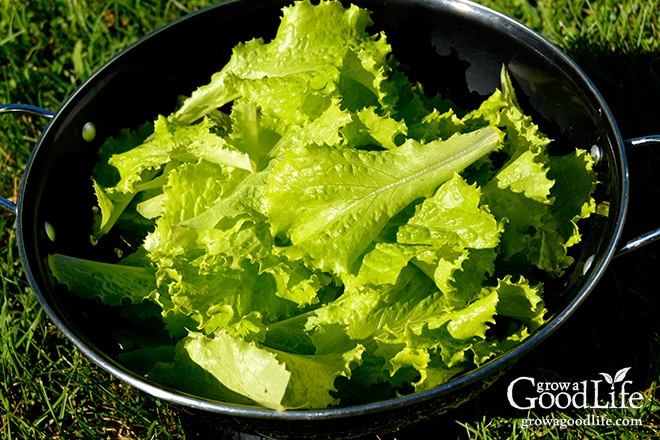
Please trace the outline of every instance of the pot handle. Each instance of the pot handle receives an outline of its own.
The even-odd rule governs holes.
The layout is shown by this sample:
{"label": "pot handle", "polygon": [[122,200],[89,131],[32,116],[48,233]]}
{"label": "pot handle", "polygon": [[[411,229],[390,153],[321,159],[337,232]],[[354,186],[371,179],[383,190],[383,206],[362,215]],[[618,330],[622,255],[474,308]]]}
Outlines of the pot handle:
{"label": "pot handle", "polygon": [[[9,113],[16,113],[44,117],[50,119],[54,116],[54,113],[48,110],[43,109],[39,107],[23,104],[6,104],[4,105],[0,105],[0,114]],[[17,208],[15,204],[4,197],[0,196],[0,206],[9,210],[17,214]]]}
{"label": "pot handle", "polygon": [[[660,239],[660,228],[658,228],[632,239],[626,243],[619,249],[615,255],[617,257],[637,249]],[[630,149],[642,146],[653,145],[660,145],[660,135],[651,135],[624,140],[625,149]]]}

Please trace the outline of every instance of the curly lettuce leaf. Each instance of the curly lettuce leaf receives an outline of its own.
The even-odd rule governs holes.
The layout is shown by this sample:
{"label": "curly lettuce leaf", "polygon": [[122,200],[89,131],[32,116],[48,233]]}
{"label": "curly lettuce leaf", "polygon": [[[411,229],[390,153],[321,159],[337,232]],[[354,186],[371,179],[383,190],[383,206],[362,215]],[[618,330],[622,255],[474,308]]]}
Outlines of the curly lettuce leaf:
{"label": "curly lettuce leaf", "polygon": [[[147,137],[153,133],[153,124],[147,123],[135,130],[124,129],[115,137],[106,140],[99,151],[99,159],[92,172],[92,182],[99,209],[95,217],[92,236],[95,240],[104,235],[112,229],[134,198],[135,192],[125,193],[113,192],[108,190],[116,185],[120,179],[117,169],[107,162],[112,155],[124,153],[141,144]],[[148,176],[142,176],[145,181],[151,180],[158,175],[155,171]]]}
{"label": "curly lettuce leaf", "polygon": [[438,189],[433,196],[427,198],[418,206],[414,215],[408,220],[407,224],[399,228],[397,235],[397,241],[401,243],[420,244],[427,244],[432,246],[447,245],[455,245],[467,248],[479,249],[492,248],[498,246],[501,227],[486,206],[481,206],[481,190],[474,185],[470,185],[458,175],[454,174],[451,178]]}
{"label": "curly lettuce leaf", "polygon": [[138,267],[112,263],[105,263],[76,258],[60,254],[49,255],[48,263],[53,275],[63,284],[67,284],[71,290],[92,298],[98,298],[103,302],[110,305],[122,305],[127,300],[134,304],[138,304],[149,297],[155,286],[155,275],[153,271],[145,267]]}
{"label": "curly lettuce leaf", "polygon": [[[533,177],[530,182],[525,171],[510,173],[518,178],[502,182],[496,177],[483,188],[484,200],[498,219],[504,222],[505,227],[502,239],[502,256],[511,263],[515,272],[522,273],[526,271],[525,266],[532,265],[556,276],[561,275],[573,262],[573,258],[568,253],[568,248],[579,242],[580,238],[577,221],[590,215],[595,211],[595,202],[592,196],[596,181],[593,169],[593,159],[582,149],[565,156],[554,156],[550,158],[551,166],[544,168],[547,181],[553,183],[548,195],[540,200],[533,196],[538,193],[533,183],[540,177]],[[508,166],[524,170],[527,168],[526,155],[521,155]]]}
{"label": "curly lettuce leaf", "polygon": [[[373,96],[372,101],[384,100],[379,85],[390,49],[384,38],[369,35],[365,30],[371,23],[368,11],[354,6],[345,9],[339,2],[324,1],[315,6],[308,2],[297,2],[292,6],[284,8],[280,26],[274,39],[266,44],[261,38],[238,44],[226,66],[212,77],[210,83],[197,89],[169,119],[181,125],[193,122],[214,110],[240,97],[248,98],[277,118],[288,123],[300,123],[310,118],[305,112],[311,106],[316,97],[326,97],[337,93],[339,86],[345,90],[344,96]],[[352,95],[357,88],[360,93]],[[350,72],[342,74],[342,70]]]}
{"label": "curly lettuce leaf", "polygon": [[216,135],[213,131],[214,123],[209,119],[204,119],[200,123],[182,128],[175,126],[161,116],[156,120],[154,127],[154,134],[143,143],[129,151],[111,156],[108,163],[117,169],[120,177],[119,181],[111,191],[126,193],[135,192],[137,185],[143,182],[142,177],[144,171],[153,170],[160,170],[166,164],[172,161],[193,162],[203,159],[216,164],[226,165],[251,171],[253,167],[248,155],[231,147],[223,137]]}
{"label": "curly lettuce leaf", "polygon": [[348,273],[353,263],[391,218],[407,205],[418,198],[431,195],[437,187],[457,172],[499,146],[499,135],[494,129],[484,128],[471,133],[456,135],[446,141],[438,141],[423,145],[411,139],[395,150],[367,151],[320,147],[289,151],[272,171],[266,194],[268,216],[275,235],[291,241],[291,245],[281,250],[293,258],[302,258],[319,269],[340,275]]}
{"label": "curly lettuce leaf", "polygon": [[330,394],[335,390],[334,382],[338,376],[350,376],[350,365],[355,362],[359,363],[363,348],[359,346],[342,353],[316,356],[310,356],[281,352],[251,343],[220,331],[211,338],[193,332],[182,341],[183,346],[191,359],[214,377],[227,388],[265,407],[277,410],[304,408],[320,408],[338,403]]}
{"label": "curly lettuce leaf", "polygon": [[181,225],[208,209],[216,199],[227,194],[234,194],[240,182],[241,170],[228,171],[215,164],[202,162],[195,164],[185,164],[169,173],[168,183],[163,187],[162,212],[156,220],[155,229],[145,237],[144,248],[158,269],[156,274],[159,288],[154,300],[162,306],[164,320],[172,334],[180,335],[193,328],[210,333],[219,328],[242,325],[241,320],[256,309],[269,320],[292,314],[300,307],[318,302],[318,292],[328,284],[327,277],[313,272],[298,262],[291,262],[274,255],[272,238],[267,224],[246,216],[225,223],[218,228],[191,229]]}
{"label": "curly lettuce leaf", "polygon": [[513,282],[508,278],[500,281],[496,287],[484,288],[477,298],[465,306],[448,312],[431,313],[427,304],[421,304],[418,317],[412,317],[400,331],[393,326],[387,326],[388,332],[384,337],[377,338],[379,346],[378,351],[387,359],[386,366],[392,376],[402,368],[412,368],[419,373],[418,379],[413,384],[418,391],[430,388],[444,382],[473,362],[479,365],[496,355],[504,352],[521,340],[510,334],[502,340],[489,335],[489,331],[500,316],[518,319],[525,324],[518,333],[526,334],[537,327],[546,311],[539,296],[540,288],[531,286],[524,280]]}
{"label": "curly lettuce leaf", "polygon": [[396,236],[396,243],[377,243],[374,249],[364,255],[359,271],[360,280],[365,283],[394,283],[401,269],[411,261],[433,279],[440,290],[453,300],[466,303],[479,291],[487,276],[493,274],[496,255],[495,248],[499,245],[502,226],[489,211],[487,207],[480,204],[481,192],[479,188],[464,181],[459,175],[455,175],[441,186],[433,196],[426,199],[416,207],[415,214],[399,227]]}

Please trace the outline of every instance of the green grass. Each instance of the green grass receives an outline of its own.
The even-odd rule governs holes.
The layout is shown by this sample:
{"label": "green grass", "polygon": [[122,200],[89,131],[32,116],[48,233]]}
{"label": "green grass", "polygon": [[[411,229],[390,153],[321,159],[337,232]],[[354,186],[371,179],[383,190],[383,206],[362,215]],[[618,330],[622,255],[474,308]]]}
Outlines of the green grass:
{"label": "green grass", "polygon": [[[520,361],[507,376],[479,397],[443,417],[381,439],[432,438],[518,439],[563,438],[660,438],[660,402],[658,394],[660,371],[660,308],[657,278],[660,246],[655,244],[615,260],[595,291],[575,315],[544,344]],[[26,281],[18,255],[13,214],[0,210],[0,432],[1,439],[162,439],[185,438],[186,427],[180,413],[166,403],[146,396],[112,377],[83,357],[49,320]],[[202,1],[68,0],[0,0],[0,103],[28,103],[54,111],[86,77],[124,47],[159,26],[207,3]],[[482,0],[484,4],[514,17],[540,32],[570,55],[590,76],[611,107],[624,137],[660,133],[660,0],[589,1],[585,0]],[[522,374],[545,380],[591,380],[601,372],[612,372],[631,365],[631,381],[649,399],[637,415],[621,410],[608,410],[609,417],[639,417],[645,425],[639,428],[521,428],[520,419],[527,416],[508,407],[505,397],[507,381]],[[0,194],[14,200],[30,152],[45,122],[33,116],[0,115]],[[657,174],[660,158],[659,152],[647,149],[629,153],[632,192],[626,234],[631,237],[659,225],[648,211],[647,202],[660,198]],[[586,417],[587,411],[565,412],[555,417]]]}

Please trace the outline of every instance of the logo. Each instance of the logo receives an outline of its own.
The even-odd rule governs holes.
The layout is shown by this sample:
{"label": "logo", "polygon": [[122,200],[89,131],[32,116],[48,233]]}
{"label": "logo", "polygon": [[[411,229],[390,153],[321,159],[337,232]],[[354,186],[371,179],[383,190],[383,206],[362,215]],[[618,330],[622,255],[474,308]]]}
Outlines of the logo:
{"label": "logo", "polygon": [[582,409],[588,408],[603,409],[623,408],[638,409],[642,407],[645,399],[641,392],[631,390],[632,381],[625,378],[631,367],[619,369],[613,376],[607,373],[598,373],[602,378],[574,382],[564,381],[555,381],[551,382],[539,381],[532,377],[520,376],[509,383],[507,390],[507,396],[510,406],[522,410],[545,409],[565,409],[569,408]]}

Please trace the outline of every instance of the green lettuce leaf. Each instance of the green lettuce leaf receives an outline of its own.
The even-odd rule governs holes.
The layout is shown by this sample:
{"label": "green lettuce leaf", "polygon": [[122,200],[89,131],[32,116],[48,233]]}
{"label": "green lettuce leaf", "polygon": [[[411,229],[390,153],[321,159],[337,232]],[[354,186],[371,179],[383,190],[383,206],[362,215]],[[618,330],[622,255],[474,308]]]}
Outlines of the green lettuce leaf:
{"label": "green lettuce leaf", "polygon": [[[298,2],[293,6],[284,8],[281,23],[275,38],[267,44],[260,38],[236,46],[229,61],[223,69],[212,77],[211,82],[195,91],[169,119],[181,125],[193,122],[210,112],[240,97],[245,97],[258,104],[273,116],[289,123],[302,123],[310,117],[305,113],[315,96],[326,97],[337,93],[338,83],[348,93],[360,88],[359,96],[371,95],[377,103],[381,97],[379,70],[384,69],[390,49],[384,38],[371,37],[365,30],[371,23],[368,11],[354,6],[345,9],[339,2],[323,2],[315,6],[308,2]],[[352,72],[342,76],[341,68]]]}
{"label": "green lettuce leaf", "polygon": [[348,273],[353,263],[391,218],[406,206],[418,198],[431,195],[437,187],[458,171],[499,146],[499,135],[494,129],[485,128],[468,134],[456,135],[448,140],[423,145],[411,139],[395,150],[379,151],[367,151],[340,149],[320,146],[303,151],[291,150],[273,169],[266,193],[268,216],[275,235],[292,244],[281,251],[295,259],[302,258],[324,271],[330,271],[340,275]]}
{"label": "green lettuce leaf", "polygon": [[[125,211],[135,196],[135,192],[127,193],[112,192],[108,190],[116,185],[120,179],[118,170],[108,163],[110,157],[116,154],[120,154],[130,150],[141,144],[147,137],[153,133],[153,124],[147,123],[135,130],[122,130],[116,137],[107,139],[99,151],[99,160],[95,166],[92,175],[92,184],[97,198],[98,208],[95,218],[92,236],[93,240],[97,240],[111,230]],[[147,181],[155,177],[158,173],[154,172],[147,176],[143,176]]]}
{"label": "green lettuce leaf", "polygon": [[123,193],[135,192],[135,186],[142,182],[142,175],[144,171],[157,170],[171,161],[192,162],[203,159],[213,163],[245,169],[251,171],[253,167],[247,154],[231,148],[224,138],[213,133],[213,124],[210,119],[205,119],[200,123],[183,128],[174,126],[161,116],[155,122],[154,133],[146,142],[126,152],[111,156],[108,163],[113,166],[119,171],[120,179],[112,190]]}
{"label": "green lettuce leaf", "polygon": [[153,269],[146,267],[138,267],[113,263],[104,263],[58,254],[49,255],[48,262],[52,274],[60,283],[68,286],[70,290],[81,296],[92,299],[96,298],[106,304],[115,306],[124,305],[127,301],[132,304],[139,304],[150,298],[156,286],[156,277]]}
{"label": "green lettuce leaf", "polygon": [[338,402],[329,393],[335,389],[334,384],[337,377],[350,375],[350,365],[355,362],[359,362],[363,349],[359,346],[344,353],[318,356],[307,356],[281,352],[251,343],[221,332],[210,338],[193,332],[183,340],[183,346],[192,360],[214,376],[225,387],[266,407],[278,410],[302,408],[321,408]]}

